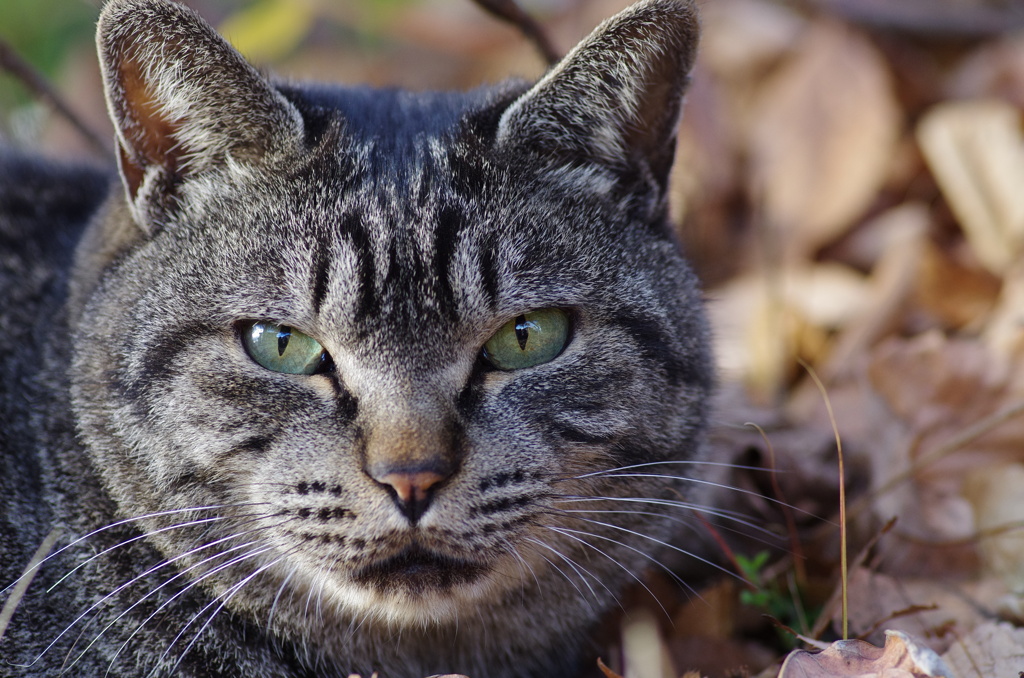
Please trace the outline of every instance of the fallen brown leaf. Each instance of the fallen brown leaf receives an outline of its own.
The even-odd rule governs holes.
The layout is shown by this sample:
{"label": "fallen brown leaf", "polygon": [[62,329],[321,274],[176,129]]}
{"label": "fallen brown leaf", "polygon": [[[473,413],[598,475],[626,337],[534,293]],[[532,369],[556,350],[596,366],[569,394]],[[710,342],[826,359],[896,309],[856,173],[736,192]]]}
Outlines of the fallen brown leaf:
{"label": "fallen brown leaf", "polygon": [[958,641],[942,657],[959,678],[1000,678],[1004,676],[1011,678],[1019,674],[1024,663],[1024,629],[1017,629],[1008,624],[995,624],[990,622],[980,626],[964,639]]}
{"label": "fallen brown leaf", "polygon": [[628,611],[622,622],[621,629],[623,661],[625,667],[624,671],[628,678],[673,678],[677,675],[672,665],[671,657],[653,612],[646,608],[638,607]]}
{"label": "fallen brown leaf", "polygon": [[829,263],[812,266],[791,267],[776,271],[737,278],[728,285],[715,291],[710,309],[716,329],[719,366],[725,375],[748,385],[757,399],[768,402],[792,376],[799,358],[812,363],[824,356],[829,334],[861,315],[868,300],[868,288],[865,278],[853,269],[836,263]]}
{"label": "fallen brown leaf", "polygon": [[902,632],[892,631],[886,633],[885,648],[879,648],[865,642],[856,640],[837,641],[824,651],[814,653],[803,651],[791,652],[782,666],[777,678],[935,678],[940,677],[953,678],[953,674],[939,656]]}
{"label": "fallen brown leaf", "polygon": [[[916,638],[936,652],[944,652],[956,638],[965,634],[982,622],[995,608],[1001,596],[1005,595],[1006,587],[995,579],[952,583],[938,579],[896,577],[859,567],[852,570],[849,577],[849,624],[851,633],[874,643],[883,642],[884,632],[875,628],[881,625],[891,631],[900,631]],[[833,626],[838,626],[838,619],[833,619]]]}
{"label": "fallen brown leaf", "polygon": [[1018,676],[1024,665],[1024,629],[1015,628],[1008,624],[989,622],[978,627],[970,634],[956,643],[943,657],[959,678],[1011,678]]}
{"label": "fallen brown leaf", "polygon": [[1021,493],[1024,486],[1024,464],[1012,464],[987,466],[975,469],[967,478],[963,493],[974,509],[976,527],[980,537],[980,550],[983,565],[987,571],[1001,578],[1010,590],[1019,594],[1024,592],[1024,504],[1021,500]]}
{"label": "fallen brown leaf", "polygon": [[996,40],[984,43],[958,66],[952,75],[947,88],[949,99],[962,99],[998,98],[1019,107],[1024,108],[1024,35],[1019,33],[1006,35]]}
{"label": "fallen brown leaf", "polygon": [[975,533],[973,509],[961,494],[966,473],[985,464],[1024,461],[1024,451],[1018,442],[1024,437],[1024,378],[1016,363],[972,339],[949,339],[934,331],[909,340],[893,338],[882,343],[873,353],[867,373],[871,387],[870,402],[864,406],[871,413],[872,429],[866,431],[873,470],[873,511],[884,521],[895,515],[901,519],[896,531],[922,541],[932,542],[970,539]]}
{"label": "fallen brown leaf", "polygon": [[917,136],[927,162],[980,261],[993,273],[1004,274],[1024,250],[1024,193],[1019,189],[1024,183],[1024,137],[1020,131],[1021,113],[1015,107],[1000,100],[942,103],[931,110],[919,124]]}
{"label": "fallen brown leaf", "polygon": [[893,96],[891,79],[884,61],[872,44],[857,30],[826,21],[818,21],[804,35],[793,58],[781,67],[766,83],[755,106],[750,134],[751,193],[763,202],[768,224],[779,231],[777,245],[792,254],[807,256],[842,233],[866,210],[884,181],[900,130],[900,115]]}

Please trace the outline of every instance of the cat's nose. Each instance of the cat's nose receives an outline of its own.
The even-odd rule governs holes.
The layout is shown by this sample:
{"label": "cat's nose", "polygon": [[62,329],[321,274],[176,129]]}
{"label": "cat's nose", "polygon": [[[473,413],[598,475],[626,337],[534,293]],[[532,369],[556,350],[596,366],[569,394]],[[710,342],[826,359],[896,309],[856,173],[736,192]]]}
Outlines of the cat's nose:
{"label": "cat's nose", "polygon": [[392,470],[375,474],[371,468],[370,474],[372,478],[389,489],[393,499],[399,508],[412,524],[416,524],[429,507],[436,487],[446,478],[445,474],[433,470],[399,471]]}
{"label": "cat's nose", "polygon": [[420,521],[431,505],[442,484],[457,471],[458,463],[450,426],[443,420],[403,413],[404,416],[394,416],[390,421],[370,427],[364,450],[364,472],[386,490],[404,516],[414,525]]}

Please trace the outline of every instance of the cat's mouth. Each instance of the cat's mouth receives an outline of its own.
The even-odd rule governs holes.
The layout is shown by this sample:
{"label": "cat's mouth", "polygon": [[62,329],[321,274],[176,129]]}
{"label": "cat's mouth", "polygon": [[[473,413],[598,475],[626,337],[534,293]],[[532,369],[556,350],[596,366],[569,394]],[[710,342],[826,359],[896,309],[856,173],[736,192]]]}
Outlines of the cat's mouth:
{"label": "cat's mouth", "polygon": [[483,576],[487,568],[481,564],[445,555],[417,546],[410,546],[395,555],[363,567],[354,573],[353,578],[357,583],[374,588],[383,593],[399,590],[409,593],[423,593],[443,591],[470,584]]}

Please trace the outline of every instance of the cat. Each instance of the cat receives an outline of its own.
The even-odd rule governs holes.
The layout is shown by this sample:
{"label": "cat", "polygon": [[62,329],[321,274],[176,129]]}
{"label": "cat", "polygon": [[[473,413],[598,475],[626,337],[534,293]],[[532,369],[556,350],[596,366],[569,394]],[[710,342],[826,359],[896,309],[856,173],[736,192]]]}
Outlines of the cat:
{"label": "cat", "polygon": [[[168,0],[108,0],[98,21],[98,48],[107,101],[116,129],[118,170],[58,164],[8,150],[0,154],[0,417],[0,584],[14,613],[0,643],[0,675],[14,676],[338,677],[379,671],[383,678],[459,673],[478,678],[571,676],[595,661],[594,627],[626,588],[678,547],[671,544],[707,473],[703,440],[714,377],[701,292],[667,221],[667,194],[677,124],[698,38],[698,20],[691,0],[644,0],[603,23],[535,84],[512,81],[467,92],[422,93],[277,81],[261,75],[192,10]],[[57,542],[40,565],[29,564],[46,539]]]}

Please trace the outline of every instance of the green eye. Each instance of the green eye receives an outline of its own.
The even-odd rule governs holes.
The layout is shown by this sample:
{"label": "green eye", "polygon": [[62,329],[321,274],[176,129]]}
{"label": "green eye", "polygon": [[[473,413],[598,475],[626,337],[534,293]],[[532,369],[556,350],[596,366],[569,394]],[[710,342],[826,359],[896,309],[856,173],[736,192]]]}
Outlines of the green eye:
{"label": "green eye", "polygon": [[289,326],[263,321],[249,321],[241,324],[242,342],[249,355],[256,363],[269,370],[280,373],[309,375],[323,370],[330,360],[329,356],[321,344],[309,336]]}
{"label": "green eye", "polygon": [[483,356],[495,367],[501,370],[514,370],[530,367],[551,361],[559,355],[568,341],[569,329],[569,317],[566,311],[555,308],[548,308],[525,313],[508,322],[484,345]]}

